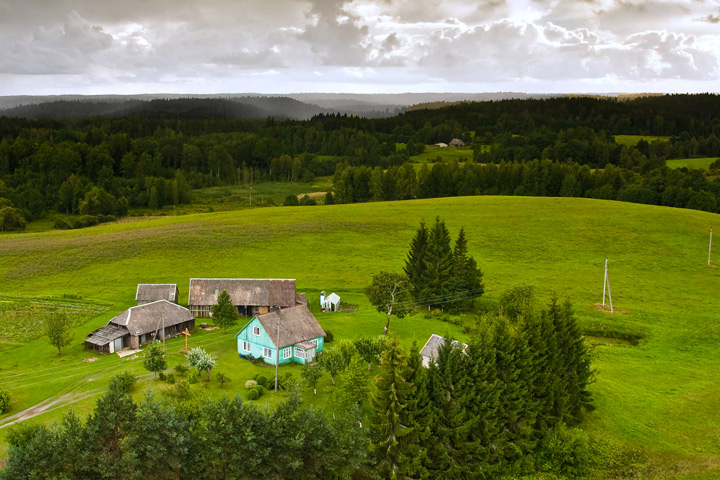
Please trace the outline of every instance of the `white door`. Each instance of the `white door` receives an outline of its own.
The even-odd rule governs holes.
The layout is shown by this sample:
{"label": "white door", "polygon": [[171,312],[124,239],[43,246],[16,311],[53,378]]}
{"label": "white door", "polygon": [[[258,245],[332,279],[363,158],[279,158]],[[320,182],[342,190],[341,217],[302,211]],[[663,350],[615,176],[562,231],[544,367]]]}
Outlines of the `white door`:
{"label": "white door", "polygon": [[121,351],[123,348],[123,339],[121,338],[119,338],[114,341],[114,347],[115,351]]}

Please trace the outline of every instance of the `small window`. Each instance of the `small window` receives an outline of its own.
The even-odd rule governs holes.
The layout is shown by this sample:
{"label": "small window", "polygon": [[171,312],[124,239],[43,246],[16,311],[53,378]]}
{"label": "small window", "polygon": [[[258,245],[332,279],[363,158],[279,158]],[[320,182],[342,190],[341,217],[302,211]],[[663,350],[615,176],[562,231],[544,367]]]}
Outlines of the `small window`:
{"label": "small window", "polygon": [[312,339],[311,341],[310,339],[310,343],[314,344],[316,349],[318,346],[318,339]]}
{"label": "small window", "polygon": [[296,347],[295,348],[294,356],[298,358],[304,359],[305,357],[305,353],[303,349]]}
{"label": "small window", "polygon": [[253,329],[253,334],[257,336],[260,336],[260,327],[258,326],[254,326]]}
{"label": "small window", "polygon": [[272,351],[270,348],[264,347],[263,350],[263,357],[268,358],[268,359],[272,358]]}
{"label": "small window", "polygon": [[282,357],[283,359],[287,359],[291,357],[292,350],[289,346],[288,348],[283,349],[283,353]]}
{"label": "small window", "polygon": [[250,352],[251,350],[251,345],[249,342],[245,341],[243,341],[243,350],[246,352]]}

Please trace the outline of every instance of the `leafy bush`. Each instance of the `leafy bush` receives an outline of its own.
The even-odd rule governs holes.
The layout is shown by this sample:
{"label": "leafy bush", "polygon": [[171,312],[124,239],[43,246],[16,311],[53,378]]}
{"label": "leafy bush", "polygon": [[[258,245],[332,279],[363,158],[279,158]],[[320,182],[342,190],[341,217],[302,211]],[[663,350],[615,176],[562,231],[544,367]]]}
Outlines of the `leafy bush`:
{"label": "leafy bush", "polygon": [[334,338],[334,336],[332,332],[328,330],[325,330],[326,336],[325,334],[324,343],[329,343],[333,342]]}
{"label": "leafy bush", "polygon": [[287,195],[285,199],[283,205],[286,206],[297,206],[299,205],[299,201],[296,195]]}
{"label": "leafy bush", "polygon": [[257,385],[257,381],[255,380],[247,380],[245,383],[245,388],[249,390],[254,389]]}
{"label": "leafy bush", "polygon": [[539,458],[540,462],[539,469],[546,472],[561,473],[571,478],[576,478],[584,476],[590,468],[593,458],[590,447],[589,435],[583,430],[578,428],[571,428],[562,423],[552,428],[542,441]]}
{"label": "leafy bush", "polygon": [[175,376],[173,373],[169,373],[166,377],[166,382],[169,384],[174,384],[175,382]]}
{"label": "leafy bush", "polygon": [[260,396],[260,394],[257,389],[251,389],[248,394],[248,399],[251,400],[257,400]]}
{"label": "leafy bush", "polygon": [[179,365],[175,365],[173,369],[178,376],[184,377],[187,373],[189,369],[186,365],[182,364],[177,364]]}
{"label": "leafy bush", "polygon": [[218,382],[219,382],[221,387],[227,382],[230,382],[231,380],[229,377],[222,372],[217,372],[216,374],[216,378]]}
{"label": "leafy bush", "polygon": [[11,399],[11,395],[9,391],[4,389],[0,388],[0,413],[6,413],[10,408]]}
{"label": "leafy bush", "polygon": [[197,380],[197,375],[195,372],[191,372],[188,376],[187,380],[189,384],[193,384],[197,383],[198,379]]}
{"label": "leafy bush", "polygon": [[255,379],[258,385],[260,385],[266,388],[268,388],[269,383],[268,382],[268,378],[261,374],[255,378]]}
{"label": "leafy bush", "polygon": [[137,380],[136,376],[129,372],[130,371],[126,371],[115,375],[110,379],[110,383],[109,385],[111,389],[116,389],[124,393],[129,393],[134,386]]}
{"label": "leafy bush", "polygon": [[258,393],[258,397],[261,397],[265,392],[265,388],[261,385],[257,384],[252,390],[252,391],[256,391]]}
{"label": "leafy bush", "polygon": [[159,378],[161,381],[165,381],[167,377],[166,376],[164,372],[160,372],[159,374]]}

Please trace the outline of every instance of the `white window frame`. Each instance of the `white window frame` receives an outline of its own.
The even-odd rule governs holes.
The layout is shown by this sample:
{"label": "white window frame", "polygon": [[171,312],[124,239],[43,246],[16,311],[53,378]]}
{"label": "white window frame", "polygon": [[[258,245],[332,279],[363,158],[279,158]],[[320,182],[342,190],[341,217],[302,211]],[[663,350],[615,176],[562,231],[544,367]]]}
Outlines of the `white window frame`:
{"label": "white window frame", "polygon": [[272,349],[271,349],[267,347],[263,347],[263,357],[266,358],[271,359],[272,357]]}
{"label": "white window frame", "polygon": [[316,349],[317,347],[318,349],[318,339],[314,339],[310,340],[310,343],[314,344]]}
{"label": "white window frame", "polygon": [[305,359],[305,352],[302,348],[298,347],[294,347],[294,356],[297,358]]}
{"label": "white window frame", "polygon": [[250,342],[244,340],[243,343],[243,351],[247,352],[251,352],[251,346]]}
{"label": "white window frame", "polygon": [[282,359],[285,360],[292,357],[292,348],[290,347],[288,347],[283,349]]}
{"label": "white window frame", "polygon": [[260,336],[260,327],[258,326],[253,326],[253,334],[256,336]]}

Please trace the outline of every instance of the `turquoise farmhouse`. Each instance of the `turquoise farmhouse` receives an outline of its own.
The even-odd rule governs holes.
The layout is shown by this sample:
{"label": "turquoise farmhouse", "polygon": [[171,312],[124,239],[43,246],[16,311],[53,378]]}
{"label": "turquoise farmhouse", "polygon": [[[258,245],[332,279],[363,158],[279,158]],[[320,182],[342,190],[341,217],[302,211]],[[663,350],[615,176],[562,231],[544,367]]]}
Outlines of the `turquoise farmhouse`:
{"label": "turquoise farmhouse", "polygon": [[[304,364],[312,361],[318,353],[323,350],[325,333],[306,305],[300,305],[293,307],[255,316],[236,336],[239,356],[244,357],[262,358],[267,364],[286,364],[292,362]],[[281,355],[278,360],[278,349]]]}

